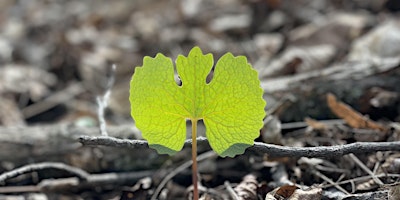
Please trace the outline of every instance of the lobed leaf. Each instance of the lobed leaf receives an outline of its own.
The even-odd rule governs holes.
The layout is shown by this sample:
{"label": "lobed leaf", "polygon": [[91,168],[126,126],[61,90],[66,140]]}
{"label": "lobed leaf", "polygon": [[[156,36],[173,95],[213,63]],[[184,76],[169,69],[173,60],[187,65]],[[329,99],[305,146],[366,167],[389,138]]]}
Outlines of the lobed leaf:
{"label": "lobed leaf", "polygon": [[220,58],[215,67],[213,79],[207,84],[206,79],[213,66],[213,58],[211,54],[204,55],[199,47],[194,47],[187,57],[179,55],[176,61],[177,72],[182,82],[181,86],[177,85],[174,79],[174,67],[171,59],[161,54],[157,54],[155,58],[145,57],[142,67],[137,67],[131,81],[130,96],[132,118],[136,121],[136,126],[140,129],[144,138],[148,141],[150,146],[160,153],[172,154],[182,149],[186,136],[186,120],[190,119],[203,120],[206,127],[206,135],[213,150],[221,156],[228,156],[232,157],[238,154],[242,154],[247,147],[253,145],[255,138],[259,136],[259,131],[262,127],[265,114],[264,108],[266,104],[262,97],[263,93],[255,70],[247,63],[247,59],[243,56],[234,57],[230,52]]}

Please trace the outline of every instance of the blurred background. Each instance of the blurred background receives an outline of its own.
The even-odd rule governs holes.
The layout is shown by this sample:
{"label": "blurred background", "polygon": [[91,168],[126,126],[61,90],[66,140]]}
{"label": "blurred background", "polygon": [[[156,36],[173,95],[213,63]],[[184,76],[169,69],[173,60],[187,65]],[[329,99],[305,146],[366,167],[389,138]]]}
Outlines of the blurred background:
{"label": "blurred background", "polygon": [[[128,1],[75,1],[37,0],[27,1],[7,0],[0,3],[0,96],[1,100],[0,125],[10,126],[71,120],[81,116],[91,116],[96,113],[96,103],[92,97],[102,93],[112,64],[117,64],[116,79],[112,92],[107,118],[114,123],[129,122],[128,84],[135,66],[140,66],[144,56],[154,56],[159,52],[175,59],[178,54],[186,54],[195,45],[215,55],[215,61],[226,52],[247,56],[249,61],[259,73],[269,106],[289,93],[293,96],[289,108],[279,113],[283,122],[300,121],[306,116],[322,119],[330,118],[329,114],[324,112],[323,104],[318,103],[327,91],[333,92],[365,113],[378,118],[375,107],[366,104],[379,88],[399,93],[398,81],[390,76],[399,74],[397,68],[400,51],[400,27],[397,12],[400,6],[397,1],[368,0],[364,1],[350,1],[334,0],[330,1],[306,0],[297,1],[275,0],[229,1],[225,0],[159,1],[148,0]],[[382,109],[390,120],[398,119],[398,109]],[[390,70],[396,71],[384,77],[379,76]]]}
{"label": "blurred background", "polygon": [[[108,125],[118,127],[125,126],[127,133],[116,132],[115,136],[140,139],[140,135],[132,135],[133,122],[130,116],[129,91],[129,82],[136,66],[141,66],[144,55],[153,57],[159,52],[174,59],[180,54],[186,55],[191,48],[197,45],[206,53],[213,53],[215,61],[228,51],[236,55],[245,55],[254,68],[258,71],[267,104],[268,119],[258,141],[288,145],[311,146],[312,142],[299,144],[293,141],[310,126],[304,119],[325,120],[338,119],[326,101],[326,94],[331,93],[360,113],[375,121],[388,124],[400,122],[400,0],[297,0],[172,0],[168,1],[146,0],[120,0],[116,1],[96,0],[6,0],[0,2],[0,140],[3,152],[0,156],[0,172],[9,170],[27,163],[46,161],[61,161],[91,172],[142,170],[174,165],[164,163],[169,157],[159,156],[150,150],[137,154],[127,150],[103,149],[76,147],[76,138],[69,138],[70,146],[51,155],[52,148],[66,143],[62,141],[46,144],[40,132],[56,130],[66,124],[75,127],[94,128],[91,133],[98,134],[98,106],[95,98],[104,94],[111,76],[116,75],[105,116]],[[219,185],[227,178],[239,182],[243,176],[243,168],[236,171],[237,175],[233,178],[228,173],[210,178],[210,187]],[[350,136],[338,138],[340,144],[357,141],[375,141],[369,135],[361,139]],[[190,176],[186,173],[182,180],[175,180],[184,188],[190,184]],[[38,144],[51,145],[40,151],[25,150],[26,145],[35,150]],[[400,135],[390,136],[386,135],[375,140],[383,141],[389,138],[396,141]],[[172,159],[182,161],[189,158],[183,154]],[[243,162],[249,171],[256,170],[248,166],[248,159],[236,161]],[[33,126],[46,128],[36,130],[38,137],[29,128]],[[55,131],[65,139],[70,132]],[[25,178],[30,180],[23,183],[37,183],[33,177]],[[115,75],[111,69],[113,63],[116,67]],[[16,154],[12,153],[17,148],[22,150]],[[88,133],[77,130],[74,134]],[[22,184],[19,179],[12,184]],[[110,151],[116,154],[107,156]],[[327,134],[328,140],[333,134]],[[159,177],[166,174],[166,169]]]}

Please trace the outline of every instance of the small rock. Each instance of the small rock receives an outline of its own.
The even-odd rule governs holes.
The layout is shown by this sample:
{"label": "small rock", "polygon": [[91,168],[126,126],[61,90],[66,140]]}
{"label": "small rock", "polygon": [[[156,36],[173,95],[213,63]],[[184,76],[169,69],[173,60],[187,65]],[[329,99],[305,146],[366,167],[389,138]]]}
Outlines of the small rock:
{"label": "small rock", "polygon": [[349,61],[373,61],[374,63],[379,62],[387,58],[394,58],[400,55],[400,21],[388,21],[372,30],[364,36],[358,39],[353,43],[349,56]]}
{"label": "small rock", "polygon": [[231,30],[235,30],[247,28],[249,27],[251,22],[251,18],[249,14],[238,14],[236,15],[226,15],[215,19],[210,22],[209,27],[212,30],[216,32],[222,32]]}

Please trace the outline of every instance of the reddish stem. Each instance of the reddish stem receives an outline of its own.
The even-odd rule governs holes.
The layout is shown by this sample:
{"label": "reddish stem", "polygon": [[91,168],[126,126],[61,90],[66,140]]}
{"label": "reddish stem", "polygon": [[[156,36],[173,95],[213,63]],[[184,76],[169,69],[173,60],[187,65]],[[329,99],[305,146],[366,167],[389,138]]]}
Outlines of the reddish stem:
{"label": "reddish stem", "polygon": [[192,128],[192,173],[193,191],[193,198],[194,200],[198,200],[199,199],[198,186],[197,167],[197,119],[193,119],[195,120],[191,120]]}

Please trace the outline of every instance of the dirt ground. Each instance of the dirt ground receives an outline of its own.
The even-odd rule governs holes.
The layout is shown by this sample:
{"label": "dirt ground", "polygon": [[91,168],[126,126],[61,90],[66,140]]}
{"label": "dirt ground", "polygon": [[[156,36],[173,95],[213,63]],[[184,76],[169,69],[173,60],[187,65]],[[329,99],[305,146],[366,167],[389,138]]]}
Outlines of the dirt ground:
{"label": "dirt ground", "polygon": [[[264,125],[254,146],[235,158],[222,158],[213,153],[205,139],[199,139],[198,159],[200,199],[281,200],[343,199],[348,200],[387,199],[400,200],[400,27],[400,0],[298,0],[175,0],[167,1],[145,0],[129,1],[81,0],[8,0],[0,2],[0,200],[93,199],[191,199],[192,188],[190,141],[182,151],[173,156],[159,155],[144,142],[130,115],[129,85],[135,66],[141,66],[144,56],[154,57],[158,52],[175,59],[179,54],[186,55],[192,47],[198,46],[206,53],[213,53],[215,61],[227,52],[246,56],[258,73],[267,103]],[[199,124],[199,135],[204,137],[205,127]],[[105,129],[110,137],[100,137]],[[102,98],[109,91],[109,98]]]}

